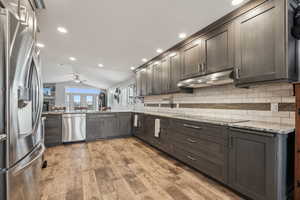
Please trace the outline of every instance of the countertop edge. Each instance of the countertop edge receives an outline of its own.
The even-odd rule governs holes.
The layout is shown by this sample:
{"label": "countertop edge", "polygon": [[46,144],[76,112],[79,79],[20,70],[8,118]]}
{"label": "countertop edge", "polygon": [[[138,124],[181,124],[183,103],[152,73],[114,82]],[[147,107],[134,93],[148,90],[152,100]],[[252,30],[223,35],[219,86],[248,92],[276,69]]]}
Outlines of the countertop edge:
{"label": "countertop edge", "polygon": [[[268,128],[264,128],[252,126],[243,125],[241,124],[245,122],[239,123],[232,123],[220,122],[216,122],[208,121],[200,119],[186,117],[174,116],[166,114],[167,115],[161,114],[150,113],[144,112],[139,112],[135,111],[132,113],[139,113],[148,115],[164,117],[176,119],[191,121],[203,123],[213,124],[214,125],[227,126],[230,128],[235,128],[263,132],[271,134],[285,135],[290,134],[295,132],[295,128],[284,128],[278,129]],[[248,120],[250,121],[247,122],[251,122],[255,123],[255,121]]]}

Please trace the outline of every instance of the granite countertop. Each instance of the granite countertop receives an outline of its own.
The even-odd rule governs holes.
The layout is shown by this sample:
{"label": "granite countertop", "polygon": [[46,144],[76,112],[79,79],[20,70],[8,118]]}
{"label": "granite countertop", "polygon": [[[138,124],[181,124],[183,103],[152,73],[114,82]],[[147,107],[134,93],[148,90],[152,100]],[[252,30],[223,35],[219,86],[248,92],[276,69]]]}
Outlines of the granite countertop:
{"label": "granite countertop", "polygon": [[207,123],[217,125],[226,126],[243,129],[266,132],[272,134],[287,134],[291,133],[295,131],[295,127],[293,125],[278,123],[265,122],[261,122],[249,120],[238,120],[226,118],[219,118],[207,116],[199,115],[192,115],[180,114],[168,113],[146,112],[139,111],[123,110],[114,110],[110,111],[92,111],[84,112],[78,111],[71,112],[73,111],[67,112],[51,112],[43,113],[44,115],[59,114],[99,114],[112,113],[129,112],[140,113],[157,116],[178,119],[190,121]]}
{"label": "granite countertop", "polygon": [[231,127],[250,130],[266,132],[272,134],[287,134],[291,133],[295,131],[295,127],[293,125],[278,123],[265,122],[261,122],[249,120],[238,120],[222,118],[216,118],[207,116],[195,115],[176,114],[166,113],[143,112],[136,112],[138,113],[142,113],[157,116],[172,118],[190,121],[201,122]]}
{"label": "granite countertop", "polygon": [[247,121],[249,122],[244,122],[240,123],[230,124],[231,127],[241,128],[246,129],[250,129],[260,131],[273,133],[280,134],[287,134],[291,133],[295,131],[295,127],[291,125],[287,124],[275,123],[267,122],[251,121]]}
{"label": "granite countertop", "polygon": [[41,114],[46,115],[52,115],[73,114],[95,114],[114,113],[127,112],[131,112],[133,111],[125,110],[113,110],[111,111],[84,111],[86,112],[78,111],[63,111],[59,112],[61,111],[55,112],[56,111],[48,112],[44,112]]}

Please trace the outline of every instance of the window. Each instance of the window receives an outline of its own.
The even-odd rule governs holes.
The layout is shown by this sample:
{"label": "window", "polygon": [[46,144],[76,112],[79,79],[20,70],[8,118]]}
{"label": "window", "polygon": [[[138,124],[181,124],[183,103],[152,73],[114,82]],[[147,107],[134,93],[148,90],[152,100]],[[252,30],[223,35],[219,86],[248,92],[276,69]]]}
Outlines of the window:
{"label": "window", "polygon": [[68,110],[73,110],[77,107],[87,107],[88,110],[98,110],[99,101],[98,101],[101,90],[97,89],[89,88],[65,88],[65,100],[66,106]]}
{"label": "window", "polygon": [[74,95],[73,98],[74,107],[78,107],[81,106],[81,96],[79,95]]}
{"label": "window", "polygon": [[93,96],[86,96],[86,104],[88,108],[88,110],[93,110],[94,108],[94,100]]}

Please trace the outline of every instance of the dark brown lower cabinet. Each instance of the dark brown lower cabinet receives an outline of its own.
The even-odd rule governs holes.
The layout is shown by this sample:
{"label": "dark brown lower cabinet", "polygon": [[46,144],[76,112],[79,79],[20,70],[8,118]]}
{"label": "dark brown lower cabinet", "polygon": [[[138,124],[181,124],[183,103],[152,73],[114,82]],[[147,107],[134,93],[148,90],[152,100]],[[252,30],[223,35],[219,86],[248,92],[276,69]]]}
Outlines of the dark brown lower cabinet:
{"label": "dark brown lower cabinet", "polygon": [[292,172],[293,174],[293,151],[291,150],[293,147],[293,136],[289,135],[283,135],[267,134],[253,131],[238,129],[231,129],[229,137],[229,186],[241,193],[255,200],[281,200],[288,199],[292,191],[293,177]]}
{"label": "dark brown lower cabinet", "polygon": [[60,145],[62,144],[62,115],[60,114],[51,114],[44,116],[46,117],[45,124],[45,145],[46,147],[50,147]]}
{"label": "dark brown lower cabinet", "polygon": [[88,141],[92,141],[102,139],[114,138],[121,137],[130,136],[132,133],[132,114],[130,113],[97,113],[95,114],[87,114],[86,123],[86,140]]}
{"label": "dark brown lower cabinet", "polygon": [[145,132],[144,131],[144,114],[140,113],[134,113],[133,116],[132,120],[133,130],[133,135],[141,139],[142,139]]}
{"label": "dark brown lower cabinet", "polygon": [[[167,153],[182,162],[217,180],[243,195],[254,200],[284,200],[289,199],[293,189],[293,176],[294,134],[277,134],[255,131],[244,129],[230,128],[225,126],[189,121],[143,114],[143,119],[143,133],[139,132],[136,136],[155,147]],[[159,138],[154,137],[154,131],[155,119],[161,119],[161,126]]]}

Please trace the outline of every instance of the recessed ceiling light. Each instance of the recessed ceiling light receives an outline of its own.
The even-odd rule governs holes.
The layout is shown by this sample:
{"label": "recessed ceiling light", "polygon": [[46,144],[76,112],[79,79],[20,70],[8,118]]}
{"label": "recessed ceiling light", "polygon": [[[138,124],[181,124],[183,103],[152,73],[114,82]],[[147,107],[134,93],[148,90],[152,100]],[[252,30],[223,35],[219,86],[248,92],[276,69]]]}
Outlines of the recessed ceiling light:
{"label": "recessed ceiling light", "polygon": [[68,58],[72,61],[76,61],[77,59],[74,57],[70,57]]}
{"label": "recessed ceiling light", "polygon": [[129,69],[134,70],[135,70],[135,67],[132,67]]}
{"label": "recessed ceiling light", "polygon": [[232,5],[235,6],[240,4],[245,0],[232,0]]}
{"label": "recessed ceiling light", "polygon": [[157,53],[162,53],[163,51],[163,50],[159,48],[159,49],[156,50]]}
{"label": "recessed ceiling light", "polygon": [[42,43],[36,43],[36,46],[40,48],[44,48],[46,46]]}
{"label": "recessed ceiling light", "polygon": [[99,66],[101,68],[105,66],[102,64],[98,64],[98,68]]}
{"label": "recessed ceiling light", "polygon": [[144,59],[143,57],[142,62],[147,62],[148,61],[145,57]]}
{"label": "recessed ceiling light", "polygon": [[69,32],[68,31],[66,28],[62,27],[58,27],[57,30],[61,33],[65,34]]}
{"label": "recessed ceiling light", "polygon": [[181,39],[183,39],[187,37],[187,34],[185,33],[180,33],[178,37]]}

